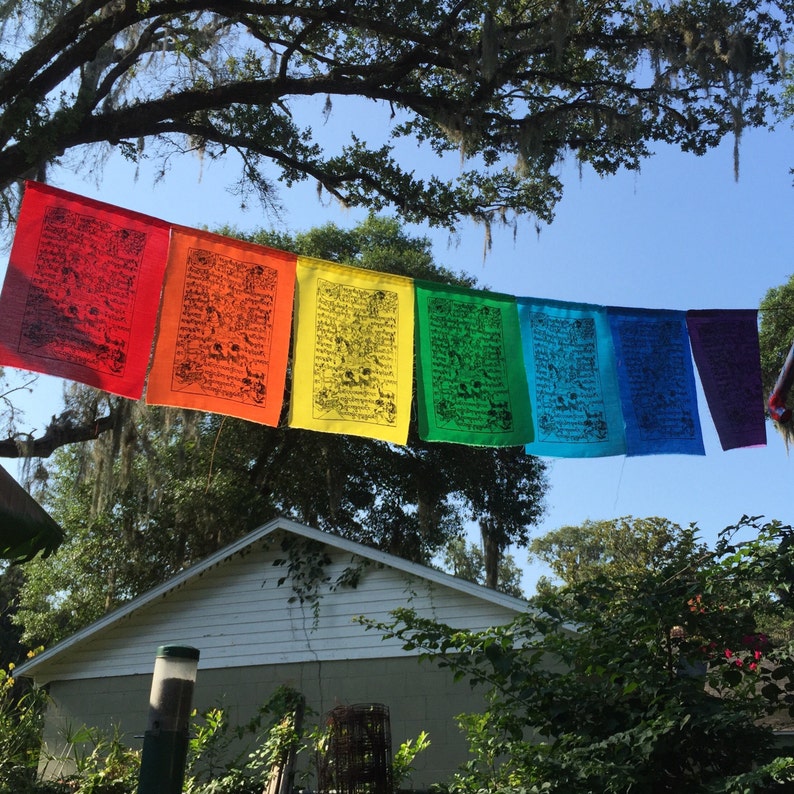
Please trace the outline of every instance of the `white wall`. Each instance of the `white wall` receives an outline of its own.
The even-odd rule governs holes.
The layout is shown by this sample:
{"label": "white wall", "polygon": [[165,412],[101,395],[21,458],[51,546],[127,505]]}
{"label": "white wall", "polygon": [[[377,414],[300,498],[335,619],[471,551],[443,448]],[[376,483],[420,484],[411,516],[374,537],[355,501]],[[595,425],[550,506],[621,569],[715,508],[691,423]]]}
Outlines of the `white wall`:
{"label": "white wall", "polygon": [[[482,710],[483,700],[464,682],[454,683],[449,673],[417,658],[408,656],[401,658],[378,658],[369,660],[308,662],[291,664],[199,670],[192,704],[200,710],[219,705],[224,706],[233,725],[245,723],[281,684],[289,685],[303,693],[307,700],[306,726],[318,723],[336,705],[375,702],[389,707],[393,751],[406,739],[415,739],[422,729],[430,734],[431,748],[416,758],[417,771],[407,787],[424,789],[433,783],[445,780],[466,757],[466,743],[453,718],[461,712]],[[64,749],[64,736],[68,726],[76,728],[85,723],[110,733],[113,726],[120,728],[125,744],[140,748],[147,718],[151,676],[129,676],[84,680],[56,681],[51,686],[52,703],[45,726],[45,755],[62,756]],[[47,775],[55,777],[70,769],[69,763],[52,762],[43,764]],[[309,759],[305,757],[298,765],[305,769]],[[305,783],[312,789],[314,779]]]}
{"label": "white wall", "polygon": [[[316,616],[312,603],[289,602],[294,593],[289,582],[277,585],[287,570],[272,563],[285,555],[275,543],[272,549],[260,542],[250,553],[236,555],[89,637],[68,647],[35,670],[36,682],[82,678],[151,674],[156,647],[166,644],[192,645],[200,650],[203,669],[321,660],[374,659],[402,654],[398,641],[383,641],[377,632],[367,631],[353,620],[358,615],[387,622],[391,609],[412,606],[422,615],[459,627],[478,629],[510,621],[516,612],[460,591],[386,567],[368,564],[357,588],[343,587],[322,592]],[[348,553],[331,550],[332,564],[325,569],[332,583],[354,563]]]}

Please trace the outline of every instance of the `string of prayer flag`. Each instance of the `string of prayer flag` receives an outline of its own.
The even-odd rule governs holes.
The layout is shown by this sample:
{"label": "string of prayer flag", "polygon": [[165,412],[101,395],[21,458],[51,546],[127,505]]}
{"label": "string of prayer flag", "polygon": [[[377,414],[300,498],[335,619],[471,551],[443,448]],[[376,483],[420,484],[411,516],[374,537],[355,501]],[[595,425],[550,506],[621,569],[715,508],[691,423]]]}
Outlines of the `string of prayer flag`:
{"label": "string of prayer flag", "polygon": [[415,283],[416,303],[417,394],[419,435],[423,440],[492,446],[521,446],[532,439],[532,419],[521,350],[520,332],[514,297],[424,281]]}
{"label": "string of prayer flag", "polygon": [[686,314],[687,326],[693,355],[708,406],[718,434],[723,450],[766,444],[766,435],[760,353],[756,310],[691,310]]}
{"label": "string of prayer flag", "polygon": [[0,363],[76,381],[132,399],[141,398],[148,366],[168,248],[170,225],[162,221],[33,182],[27,181],[0,301]]}
{"label": "string of prayer flag", "polygon": [[206,232],[174,227],[166,272],[157,338],[146,394],[147,403],[182,407],[224,414],[277,427],[282,409],[289,350],[296,262],[296,255]]}
{"label": "string of prayer flag", "polygon": [[[512,296],[428,282],[331,263],[184,227],[34,182],[27,181],[0,301],[0,365],[32,370],[82,383],[135,400],[143,395],[159,307],[161,313],[146,395],[147,402],[221,413],[273,426],[281,422],[288,366],[293,374],[288,422],[290,426],[406,444],[412,404],[414,354],[416,350],[418,431],[423,440],[494,446],[524,446],[528,453],[560,457],[704,453],[697,403],[693,358],[723,450],[761,445],[766,441],[756,310],[694,310],[689,312],[616,308]],[[794,347],[767,402],[771,417],[785,423],[792,415],[785,402],[794,381]]]}
{"label": "string of prayer flag", "polygon": [[535,440],[526,446],[527,453],[557,457],[596,457],[625,454],[626,448],[622,414],[609,321],[605,307],[529,298],[517,298],[523,343],[524,357],[535,421]]}
{"label": "string of prayer flag", "polygon": [[351,267],[300,256],[297,261],[294,324],[293,375],[289,425],[307,429],[369,437],[399,444],[407,442],[413,386],[413,343],[414,305],[413,282],[409,278]]}
{"label": "string of prayer flag", "polygon": [[699,421],[694,373],[689,345],[685,313],[680,311],[614,308],[610,307],[608,313],[613,339],[625,426],[628,456],[659,454],[705,454]]}

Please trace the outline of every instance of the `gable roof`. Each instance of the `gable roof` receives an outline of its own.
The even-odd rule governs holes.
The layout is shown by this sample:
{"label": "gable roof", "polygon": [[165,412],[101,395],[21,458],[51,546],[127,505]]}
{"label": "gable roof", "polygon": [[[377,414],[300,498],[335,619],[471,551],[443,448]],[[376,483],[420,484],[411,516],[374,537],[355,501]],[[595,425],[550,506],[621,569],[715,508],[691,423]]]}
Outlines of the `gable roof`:
{"label": "gable roof", "polygon": [[401,558],[365,545],[282,518],[278,518],[260,527],[163,583],[118,608],[16,668],[14,676],[32,676],[40,666],[47,665],[80,643],[106,632],[126,619],[167,595],[202,576],[211,569],[245,552],[255,544],[280,531],[323,544],[344,553],[353,555],[380,566],[384,566],[427,582],[444,587],[517,614],[527,610],[527,601],[458,578],[446,573]]}

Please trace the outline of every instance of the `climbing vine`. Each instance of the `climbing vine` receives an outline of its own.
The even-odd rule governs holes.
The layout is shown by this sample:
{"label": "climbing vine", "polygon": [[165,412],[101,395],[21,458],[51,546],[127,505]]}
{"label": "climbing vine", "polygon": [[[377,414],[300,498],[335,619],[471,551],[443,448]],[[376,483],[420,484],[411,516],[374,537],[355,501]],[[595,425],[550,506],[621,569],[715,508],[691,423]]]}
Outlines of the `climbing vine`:
{"label": "climbing vine", "polygon": [[356,588],[369,564],[368,560],[357,557],[351,558],[351,563],[347,566],[334,578],[327,570],[332,563],[325,544],[315,540],[285,534],[279,545],[284,556],[277,556],[272,566],[284,568],[286,573],[277,580],[277,586],[281,587],[289,582],[292,593],[286,602],[307,605],[312,609],[315,627],[319,618],[320,603],[323,591],[333,592],[343,587]]}

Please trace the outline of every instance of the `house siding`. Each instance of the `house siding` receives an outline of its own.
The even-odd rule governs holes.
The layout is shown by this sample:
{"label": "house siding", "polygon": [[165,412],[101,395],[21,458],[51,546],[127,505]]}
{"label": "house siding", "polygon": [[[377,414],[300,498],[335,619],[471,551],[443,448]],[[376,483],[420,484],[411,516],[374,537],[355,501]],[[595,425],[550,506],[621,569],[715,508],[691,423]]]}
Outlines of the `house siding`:
{"label": "house siding", "polygon": [[[70,772],[64,751],[67,732],[84,725],[104,730],[120,729],[126,743],[138,747],[147,722],[149,693],[156,649],[163,644],[191,645],[201,651],[193,705],[201,710],[222,704],[232,725],[245,724],[280,685],[291,685],[306,696],[310,724],[336,706],[376,702],[390,707],[393,748],[425,731],[430,734],[431,747],[417,759],[413,786],[422,789],[446,779],[466,758],[466,744],[454,718],[458,713],[482,710],[482,696],[431,663],[420,663],[416,652],[405,652],[398,640],[384,640],[378,631],[368,631],[354,619],[362,615],[376,622],[390,622],[393,609],[410,606],[421,616],[473,631],[508,623],[527,607],[523,602],[290,522],[278,521],[148,593],[20,667],[19,672],[50,688],[51,702],[45,723],[42,771],[54,777]],[[285,533],[324,543],[329,559],[317,600],[299,600],[290,579],[280,583],[288,568],[275,562],[286,557],[281,545]],[[361,573],[356,587],[335,585],[352,566]]]}
{"label": "house siding", "polygon": [[[354,620],[359,614],[376,621],[388,621],[390,612],[399,607],[412,607],[422,616],[474,630],[508,622],[516,612],[390,568],[366,567],[357,588],[322,589],[315,614],[314,604],[295,600],[289,581],[277,584],[285,569],[273,565],[284,553],[261,544],[258,548],[225,561],[77,644],[36,670],[37,682],[149,674],[155,649],[162,644],[190,644],[200,649],[202,669],[249,666],[353,658],[377,659],[404,653],[397,640],[383,640],[378,632],[368,631]],[[349,554],[331,551],[332,562],[325,570],[332,583],[353,563]]]}
{"label": "house siding", "polygon": [[[466,759],[465,739],[457,727],[455,716],[462,712],[483,710],[482,696],[465,684],[454,683],[449,672],[414,657],[380,658],[368,660],[339,660],[199,670],[192,703],[199,711],[222,705],[232,725],[245,723],[280,685],[288,685],[302,692],[307,700],[306,726],[317,724],[334,706],[361,703],[382,703],[389,707],[393,750],[407,739],[415,739],[422,730],[429,732],[431,747],[417,758],[410,786],[421,790],[448,778],[450,772]],[[126,745],[139,748],[147,719],[151,676],[137,675],[83,680],[53,681],[51,687],[52,701],[45,725],[42,771],[46,777],[58,777],[72,770],[65,759],[65,737],[70,729],[86,724],[108,733],[118,727]],[[308,759],[303,758],[300,765],[305,770]],[[314,781],[308,780],[305,785],[313,789]]]}

